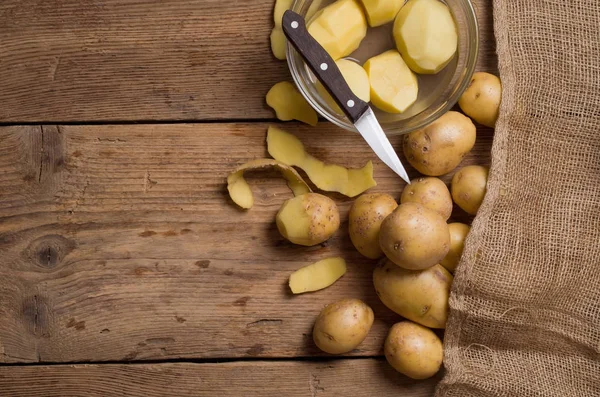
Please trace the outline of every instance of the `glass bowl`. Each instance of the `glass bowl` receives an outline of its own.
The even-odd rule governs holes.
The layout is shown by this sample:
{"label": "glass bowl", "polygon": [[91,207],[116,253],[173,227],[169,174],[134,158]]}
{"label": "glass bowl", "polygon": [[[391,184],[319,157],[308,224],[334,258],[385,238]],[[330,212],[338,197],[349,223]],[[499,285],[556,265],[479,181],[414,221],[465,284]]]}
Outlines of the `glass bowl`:
{"label": "glass bowl", "polygon": [[[419,94],[416,102],[402,114],[392,114],[378,110],[375,106],[371,106],[386,134],[391,135],[404,134],[428,125],[453,107],[469,84],[474,71],[478,52],[478,27],[475,13],[470,0],[444,0],[443,2],[449,7],[457,24],[458,38],[458,47],[455,56],[447,66],[435,75],[417,75],[419,86]],[[320,95],[315,85],[316,79],[292,45],[287,43],[287,62],[293,78],[302,95],[321,116],[338,126],[351,131],[357,131],[345,116],[334,109]],[[358,49],[347,58],[358,62],[362,65],[366,60],[387,50],[396,48],[392,35],[392,22],[381,27],[373,28],[369,27],[365,38]],[[291,9],[306,18],[313,0],[299,0],[295,0]],[[322,2],[320,8],[334,2],[330,0],[314,0],[316,2]]]}

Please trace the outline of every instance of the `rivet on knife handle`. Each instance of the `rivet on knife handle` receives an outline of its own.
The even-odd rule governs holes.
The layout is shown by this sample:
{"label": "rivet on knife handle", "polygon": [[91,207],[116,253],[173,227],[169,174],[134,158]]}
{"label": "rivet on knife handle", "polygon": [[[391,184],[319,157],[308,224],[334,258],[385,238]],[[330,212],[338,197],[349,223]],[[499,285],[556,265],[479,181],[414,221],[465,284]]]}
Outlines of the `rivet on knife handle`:
{"label": "rivet on knife handle", "polygon": [[309,67],[337,103],[351,122],[355,124],[368,108],[368,104],[359,98],[352,92],[332,58],[324,49],[309,33],[306,27],[304,18],[291,10],[287,10],[284,14],[282,20],[282,24],[283,30],[288,40],[301,55]]}

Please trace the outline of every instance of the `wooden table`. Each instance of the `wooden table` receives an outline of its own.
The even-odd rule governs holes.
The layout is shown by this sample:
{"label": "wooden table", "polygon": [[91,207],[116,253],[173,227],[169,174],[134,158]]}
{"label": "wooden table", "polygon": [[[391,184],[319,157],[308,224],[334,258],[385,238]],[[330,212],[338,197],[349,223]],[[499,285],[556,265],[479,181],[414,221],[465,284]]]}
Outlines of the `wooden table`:
{"label": "wooden table", "polygon": [[[390,325],[399,319],[377,300],[371,282],[372,263],[358,256],[348,238],[346,217],[351,201],[335,194],[344,220],[341,230],[327,243],[309,249],[285,242],[274,227],[274,214],[290,193],[282,180],[264,172],[251,178],[256,200],[255,208],[243,213],[228,198],[224,180],[230,170],[249,159],[266,156],[265,137],[267,125],[278,124],[264,102],[265,92],[277,81],[290,79],[286,64],[272,59],[268,39],[272,22],[272,0],[243,1],[239,0],[3,0],[0,4],[0,312],[0,396],[137,395],[201,395],[424,396],[432,394],[436,379],[416,383],[394,372],[382,357],[382,343]],[[370,334],[361,347],[342,357],[328,357],[314,347],[311,336],[312,323],[323,305],[341,297],[360,297],[373,307],[377,318]],[[289,122],[283,127],[300,136],[315,157],[355,167],[374,157],[364,142],[358,137],[320,121],[317,129]],[[331,288],[313,294],[291,297],[286,285],[289,274],[302,265],[332,255],[343,255],[349,263],[349,272]],[[480,70],[496,71],[490,0],[477,0],[476,4],[481,30]],[[489,164],[492,130],[479,128],[476,147],[463,164]],[[376,190],[399,196],[403,184],[377,160],[375,166]]]}

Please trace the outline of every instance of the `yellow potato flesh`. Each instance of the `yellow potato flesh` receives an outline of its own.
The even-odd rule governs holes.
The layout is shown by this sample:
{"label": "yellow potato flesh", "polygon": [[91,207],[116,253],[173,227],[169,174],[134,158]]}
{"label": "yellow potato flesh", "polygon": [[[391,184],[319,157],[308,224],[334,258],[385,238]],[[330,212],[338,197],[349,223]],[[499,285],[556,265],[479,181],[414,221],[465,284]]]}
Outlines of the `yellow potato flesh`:
{"label": "yellow potato flesh", "polygon": [[275,127],[269,127],[267,135],[268,152],[275,159],[291,166],[296,166],[304,170],[312,182],[321,190],[338,192],[349,197],[353,197],[376,185],[373,175],[373,166],[371,160],[363,167],[359,169],[348,169],[338,165],[330,164],[326,164],[305,152],[304,146],[300,140],[293,135]]}
{"label": "yellow potato flesh", "polygon": [[286,38],[284,34],[282,29],[276,27],[272,29],[270,37],[271,49],[273,54],[277,59],[282,60],[286,60]]}
{"label": "yellow potato flesh", "polygon": [[269,106],[275,110],[277,118],[283,121],[296,120],[301,121],[315,127],[318,121],[318,117],[314,109],[308,103],[292,83],[283,81],[275,84],[269,91],[266,96],[266,101]]}
{"label": "yellow potato flesh", "polygon": [[275,27],[280,28],[281,30],[282,25],[282,21],[283,15],[287,10],[292,8],[291,7],[293,2],[293,0],[276,0],[273,13]]}
{"label": "yellow potato flesh", "polygon": [[[346,82],[352,91],[357,97],[366,102],[370,102],[370,89],[369,78],[364,68],[355,62],[345,59],[341,59],[335,62]],[[339,107],[321,83],[318,80],[315,85],[316,90],[330,107],[339,114],[343,114],[342,110]]]}
{"label": "yellow potato flesh", "polygon": [[394,37],[398,50],[402,55],[407,64],[414,72],[422,74],[435,74],[448,64],[456,52],[458,41],[456,24],[448,7],[439,0],[409,0],[400,10],[396,18],[393,29]]}
{"label": "yellow potato flesh", "polygon": [[297,294],[320,290],[328,287],[331,285],[346,273],[346,263],[344,259],[339,257],[334,257],[325,259],[299,269],[290,275],[289,284],[292,293]]}
{"label": "yellow potato flesh", "polygon": [[391,50],[369,59],[365,64],[364,67],[369,77],[371,97],[371,101],[377,108],[390,113],[402,113],[411,105],[416,101],[418,94],[418,83],[415,75],[406,64],[399,53],[395,50]]}
{"label": "yellow potato flesh", "polygon": [[335,60],[341,58],[350,54],[359,47],[360,43],[367,33],[367,23],[361,7],[356,0],[338,0],[316,13],[314,19],[309,23],[308,30],[311,35],[329,54]]}
{"label": "yellow potato flesh", "polygon": [[279,170],[287,181],[290,188],[296,196],[302,195],[311,192],[311,190],[298,173],[291,167],[283,163],[270,159],[256,159],[242,165],[232,172],[227,178],[228,186],[227,186],[230,197],[240,208],[248,209],[252,207],[254,203],[253,194],[248,184],[244,178],[244,172],[247,170],[254,170],[270,168],[275,168]]}
{"label": "yellow potato flesh", "polygon": [[361,0],[366,12],[368,22],[371,27],[376,27],[387,23],[393,21],[405,0]]}

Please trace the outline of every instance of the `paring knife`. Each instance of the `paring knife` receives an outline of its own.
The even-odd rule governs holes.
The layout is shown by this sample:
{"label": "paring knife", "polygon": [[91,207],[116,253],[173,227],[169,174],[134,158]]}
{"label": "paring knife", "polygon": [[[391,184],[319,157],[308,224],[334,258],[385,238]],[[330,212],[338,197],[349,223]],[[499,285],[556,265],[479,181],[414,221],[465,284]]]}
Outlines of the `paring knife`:
{"label": "paring knife", "polygon": [[349,87],[334,61],[318,42],[310,35],[306,27],[304,17],[288,9],[283,16],[282,25],[285,36],[302,57],[313,72],[371,148],[383,162],[404,180],[410,184],[409,178],[403,166],[369,105],[356,96]]}

